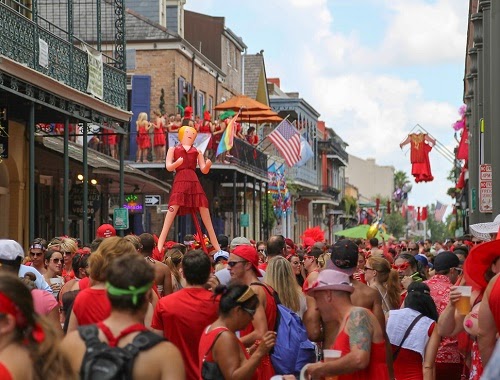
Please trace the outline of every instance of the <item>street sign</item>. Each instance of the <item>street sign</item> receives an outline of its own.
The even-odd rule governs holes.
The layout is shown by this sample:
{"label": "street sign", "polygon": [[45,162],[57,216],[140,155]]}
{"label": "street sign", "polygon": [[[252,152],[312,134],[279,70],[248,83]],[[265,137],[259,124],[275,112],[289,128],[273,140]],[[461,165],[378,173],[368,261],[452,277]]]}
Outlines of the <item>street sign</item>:
{"label": "street sign", "polygon": [[481,164],[479,170],[479,211],[482,213],[492,213],[492,193],[493,188],[492,183],[492,171],[491,164]]}
{"label": "street sign", "polygon": [[145,195],[144,202],[146,207],[147,206],[157,206],[161,204],[161,196],[159,195]]}
{"label": "street sign", "polygon": [[116,230],[125,230],[129,228],[129,210],[126,208],[115,208],[113,212],[113,224]]}

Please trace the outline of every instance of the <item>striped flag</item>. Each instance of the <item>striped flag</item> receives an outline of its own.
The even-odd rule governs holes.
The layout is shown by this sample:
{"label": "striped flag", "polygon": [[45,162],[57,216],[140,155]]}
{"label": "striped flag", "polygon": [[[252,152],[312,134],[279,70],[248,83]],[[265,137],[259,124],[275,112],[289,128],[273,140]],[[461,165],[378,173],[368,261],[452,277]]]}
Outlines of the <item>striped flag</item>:
{"label": "striped flag", "polygon": [[235,123],[237,118],[239,117],[240,112],[238,112],[227,124],[217,148],[216,157],[225,152],[230,150],[233,146],[236,127]]}
{"label": "striped flag", "polygon": [[288,120],[284,119],[268,136],[271,141],[276,147],[283,157],[289,167],[293,167],[296,163],[300,161],[301,155],[300,153],[301,149],[301,143],[300,134],[292,124]]}
{"label": "striped flag", "polygon": [[446,211],[447,207],[447,205],[440,203],[442,202],[437,201],[436,204],[434,212],[434,217],[437,222],[442,222],[442,220]]}

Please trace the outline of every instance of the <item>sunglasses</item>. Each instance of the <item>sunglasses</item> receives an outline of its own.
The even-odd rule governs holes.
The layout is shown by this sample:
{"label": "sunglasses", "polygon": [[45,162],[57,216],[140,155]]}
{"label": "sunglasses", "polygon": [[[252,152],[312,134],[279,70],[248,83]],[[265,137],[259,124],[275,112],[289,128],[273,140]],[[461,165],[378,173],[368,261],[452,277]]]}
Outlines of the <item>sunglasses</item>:
{"label": "sunglasses", "polygon": [[30,252],[30,255],[34,257],[42,256],[44,254],[41,252]]}
{"label": "sunglasses", "polygon": [[246,262],[245,260],[242,260],[238,261],[229,261],[228,260],[227,265],[232,268],[238,264],[238,263],[242,263]]}
{"label": "sunglasses", "polygon": [[258,249],[258,252],[262,252],[264,253],[267,251],[264,249]]}
{"label": "sunglasses", "polygon": [[373,268],[370,268],[365,266],[363,269],[365,270],[363,271],[372,270],[377,271]]}
{"label": "sunglasses", "polygon": [[256,309],[250,309],[243,307],[241,307],[244,311],[248,313],[251,317],[255,317],[254,316],[256,312]]}
{"label": "sunglasses", "polygon": [[70,255],[73,253],[71,252],[65,251],[67,252],[60,252],[64,254],[62,255]]}
{"label": "sunglasses", "polygon": [[463,269],[458,267],[454,267],[455,271],[456,271],[460,274],[464,273],[463,272]]}
{"label": "sunglasses", "polygon": [[392,269],[399,270],[403,271],[404,270],[408,268],[409,266],[410,268],[410,263],[408,262],[406,262],[400,265],[394,265],[393,263],[392,268]]}
{"label": "sunglasses", "polygon": [[50,260],[56,264],[58,264],[62,262],[63,260],[64,259],[57,258],[53,259]]}

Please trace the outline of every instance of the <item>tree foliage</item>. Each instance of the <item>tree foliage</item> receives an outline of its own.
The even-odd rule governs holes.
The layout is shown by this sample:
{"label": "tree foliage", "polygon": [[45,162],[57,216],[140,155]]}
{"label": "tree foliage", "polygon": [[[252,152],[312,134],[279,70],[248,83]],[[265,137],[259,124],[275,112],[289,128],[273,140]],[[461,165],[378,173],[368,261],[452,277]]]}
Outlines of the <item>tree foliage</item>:
{"label": "tree foliage", "polygon": [[384,218],[384,222],[387,227],[387,232],[397,238],[404,236],[406,229],[406,221],[404,217],[398,212],[393,212],[390,214],[386,214]]}

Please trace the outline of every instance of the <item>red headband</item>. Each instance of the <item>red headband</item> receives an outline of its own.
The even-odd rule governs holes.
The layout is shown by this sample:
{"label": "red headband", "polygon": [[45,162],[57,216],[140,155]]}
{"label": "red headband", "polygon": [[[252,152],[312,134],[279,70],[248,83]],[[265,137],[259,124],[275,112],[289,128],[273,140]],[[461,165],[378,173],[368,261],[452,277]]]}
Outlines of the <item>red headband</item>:
{"label": "red headband", "polygon": [[[0,292],[0,314],[4,314],[11,315],[15,318],[17,328],[24,329],[28,326],[28,324],[26,317],[15,303],[3,293]],[[32,337],[36,342],[41,343],[45,338],[45,334],[40,324],[35,322],[31,333]]]}

